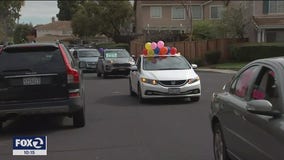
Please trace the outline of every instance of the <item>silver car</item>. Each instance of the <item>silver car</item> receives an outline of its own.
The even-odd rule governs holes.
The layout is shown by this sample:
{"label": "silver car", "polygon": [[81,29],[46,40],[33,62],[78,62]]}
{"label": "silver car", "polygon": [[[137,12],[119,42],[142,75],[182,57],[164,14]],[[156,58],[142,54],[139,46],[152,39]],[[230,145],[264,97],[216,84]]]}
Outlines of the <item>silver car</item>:
{"label": "silver car", "polygon": [[210,117],[213,134],[214,154],[216,160],[226,160],[230,159],[247,160],[280,160],[284,159],[284,119],[283,115],[284,107],[284,71],[284,60],[283,56],[278,58],[272,58],[253,61],[240,70],[232,79],[229,83],[225,85],[222,92],[214,93],[212,97]]}
{"label": "silver car", "polygon": [[110,75],[129,75],[130,70],[131,66],[135,64],[135,62],[133,58],[130,55],[127,50],[123,49],[105,49],[103,55],[99,58],[97,68],[97,76],[100,77],[101,77],[102,74],[104,78],[105,78]]}
{"label": "silver car", "polygon": [[96,72],[97,70],[97,66],[98,60],[100,56],[100,54],[98,50],[96,49],[85,49],[81,48],[83,49],[75,49],[73,52],[73,56],[77,61],[78,65],[80,61],[81,62],[85,62],[86,63],[86,67],[81,71],[84,72]]}

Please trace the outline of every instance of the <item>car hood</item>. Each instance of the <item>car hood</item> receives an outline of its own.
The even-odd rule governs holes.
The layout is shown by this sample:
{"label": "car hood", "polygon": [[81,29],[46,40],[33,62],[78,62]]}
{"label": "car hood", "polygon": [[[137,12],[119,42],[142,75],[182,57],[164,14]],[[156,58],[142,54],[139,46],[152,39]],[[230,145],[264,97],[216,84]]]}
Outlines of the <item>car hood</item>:
{"label": "car hood", "polygon": [[182,80],[194,78],[198,76],[193,69],[188,69],[186,70],[166,70],[148,71],[143,71],[143,74],[141,74],[141,77],[150,79],[161,80]]}
{"label": "car hood", "polygon": [[79,59],[80,61],[91,62],[97,62],[98,61],[98,57],[80,57]]}

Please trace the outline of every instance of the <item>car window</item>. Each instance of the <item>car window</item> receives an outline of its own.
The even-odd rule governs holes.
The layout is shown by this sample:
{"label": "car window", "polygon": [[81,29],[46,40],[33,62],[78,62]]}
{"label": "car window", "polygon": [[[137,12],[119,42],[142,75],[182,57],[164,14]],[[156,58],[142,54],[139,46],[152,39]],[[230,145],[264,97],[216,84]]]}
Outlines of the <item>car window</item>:
{"label": "car window", "polygon": [[123,50],[116,50],[118,51],[115,50],[113,51],[105,51],[105,58],[111,59],[114,58],[129,58],[130,56],[128,52]]}
{"label": "car window", "polygon": [[265,99],[271,102],[273,106],[277,106],[278,98],[279,96],[278,91],[278,87],[276,84],[276,76],[274,71],[266,67],[263,67],[254,85],[254,87],[251,94],[251,99]]}
{"label": "car window", "polygon": [[168,56],[164,57],[145,57],[143,60],[143,69],[146,70],[178,70],[189,69],[191,68],[189,64],[186,60],[186,59],[181,56]]}
{"label": "car window", "polygon": [[231,93],[241,98],[244,98],[247,94],[249,87],[249,86],[253,79],[256,75],[259,67],[258,66],[254,66],[249,68],[243,72],[234,80],[233,81],[230,88],[230,93]]}
{"label": "car window", "polygon": [[78,56],[81,57],[99,57],[100,55],[100,53],[96,50],[82,50],[77,52],[79,53]]}
{"label": "car window", "polygon": [[37,49],[35,50],[29,50],[21,51],[20,49],[14,52],[8,52],[4,51],[0,56],[0,71],[2,72],[6,72],[20,70],[24,70],[22,69],[33,71],[40,71],[40,72],[44,71],[48,72],[61,70],[65,69],[65,65],[61,54],[58,48],[44,48],[44,50]]}

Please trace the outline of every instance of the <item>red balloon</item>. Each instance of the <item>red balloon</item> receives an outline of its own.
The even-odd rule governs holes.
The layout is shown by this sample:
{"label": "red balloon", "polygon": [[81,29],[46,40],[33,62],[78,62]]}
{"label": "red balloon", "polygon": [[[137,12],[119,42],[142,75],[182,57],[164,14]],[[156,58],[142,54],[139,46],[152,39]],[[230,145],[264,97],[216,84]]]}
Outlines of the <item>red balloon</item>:
{"label": "red balloon", "polygon": [[147,54],[147,49],[144,48],[142,52],[145,57]]}
{"label": "red balloon", "polygon": [[174,47],[172,47],[170,51],[171,54],[173,55],[177,53],[177,49]]}
{"label": "red balloon", "polygon": [[160,55],[166,55],[166,54],[168,51],[167,47],[162,47],[160,50]]}

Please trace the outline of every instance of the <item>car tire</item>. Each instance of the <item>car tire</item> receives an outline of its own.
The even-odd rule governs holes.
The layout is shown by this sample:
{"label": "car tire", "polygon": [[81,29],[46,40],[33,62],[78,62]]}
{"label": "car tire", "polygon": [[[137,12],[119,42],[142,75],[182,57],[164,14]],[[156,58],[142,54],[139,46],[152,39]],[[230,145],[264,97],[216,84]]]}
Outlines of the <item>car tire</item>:
{"label": "car tire", "polygon": [[82,109],[74,113],[73,114],[73,126],[77,128],[84,127],[85,125],[85,114],[84,109]]}
{"label": "car tire", "polygon": [[131,83],[131,79],[129,77],[129,88],[130,96],[135,96],[135,91],[134,93],[132,87]]}
{"label": "car tire", "polygon": [[190,100],[193,102],[198,102],[200,99],[200,97],[198,96],[194,97],[190,97]]}
{"label": "car tire", "polygon": [[97,77],[101,77],[101,74],[98,70],[97,73]]}
{"label": "car tire", "polygon": [[226,149],[225,140],[224,142],[224,137],[221,127],[222,126],[218,123],[217,122],[214,126],[213,141],[213,148],[214,156],[215,160],[230,160],[227,153]]}
{"label": "car tire", "polygon": [[104,72],[103,74],[103,78],[106,79],[108,75],[106,75],[108,74]]}
{"label": "car tire", "polygon": [[145,100],[142,96],[142,93],[140,85],[138,84],[137,88],[138,92],[137,90],[138,95],[137,95],[139,103],[141,103],[141,104],[145,102]]}

